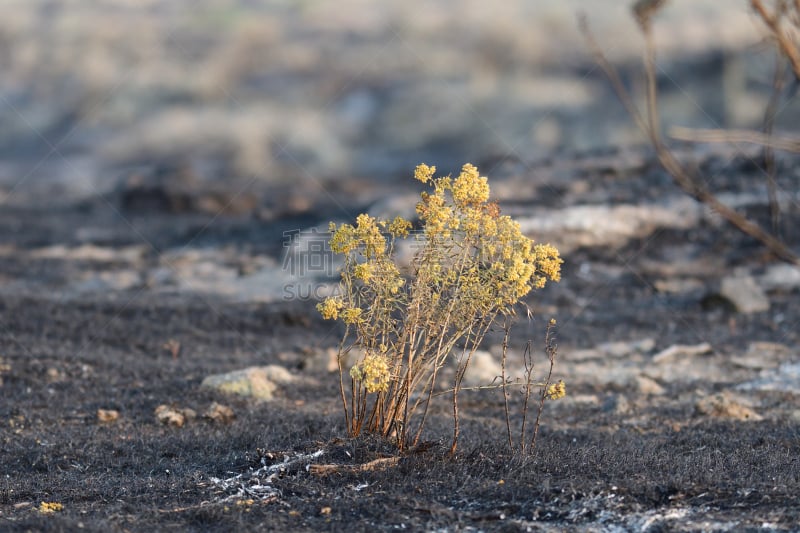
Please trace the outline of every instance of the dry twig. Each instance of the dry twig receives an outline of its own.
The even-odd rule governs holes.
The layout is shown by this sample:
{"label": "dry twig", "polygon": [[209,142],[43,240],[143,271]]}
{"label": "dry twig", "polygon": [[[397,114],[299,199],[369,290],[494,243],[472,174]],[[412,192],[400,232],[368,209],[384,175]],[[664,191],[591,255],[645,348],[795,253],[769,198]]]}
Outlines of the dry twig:
{"label": "dry twig", "polygon": [[800,153],[800,137],[786,135],[782,136],[750,130],[700,129],[675,126],[669,129],[669,136],[674,139],[693,142],[714,143],[748,143],[780,150]]}
{"label": "dry twig", "polygon": [[[652,36],[651,17],[664,2],[649,2],[645,0],[637,3],[634,9],[641,30],[645,38],[645,67],[647,91],[647,103],[648,119],[644,119],[621,80],[614,66],[607,59],[595,40],[583,15],[580,19],[580,25],[589,46],[598,64],[608,77],[622,103],[633,119],[651,141],[659,161],[675,182],[683,191],[696,200],[708,206],[741,231],[763,243],[776,257],[791,264],[800,265],[800,258],[779,239],[719,200],[698,178],[688,172],[664,142],[659,127],[659,115],[657,105],[657,86],[655,72],[655,48]],[[649,9],[639,8],[643,4],[647,4]]]}
{"label": "dry twig", "polygon": [[[788,59],[796,77],[800,79],[800,51],[795,43],[791,39],[784,30],[781,23],[786,12],[786,7],[785,2],[778,2],[776,13],[769,13],[761,1],[762,0],[751,0],[751,6],[757,14],[763,21],[776,41],[778,47],[782,54]],[[795,1],[794,6],[796,12],[800,13],[800,2]]]}
{"label": "dry twig", "polygon": [[309,465],[308,469],[309,473],[320,477],[336,473],[357,473],[379,471],[397,465],[400,458],[398,455],[393,457],[379,458],[363,464],[356,465],[334,464],[315,464]]}

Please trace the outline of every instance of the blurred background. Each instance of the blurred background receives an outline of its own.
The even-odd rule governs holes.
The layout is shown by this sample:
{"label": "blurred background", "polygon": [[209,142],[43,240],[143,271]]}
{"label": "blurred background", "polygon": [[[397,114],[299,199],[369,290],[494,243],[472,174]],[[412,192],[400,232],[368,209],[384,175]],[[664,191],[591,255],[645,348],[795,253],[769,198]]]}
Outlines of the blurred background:
{"label": "blurred background", "polygon": [[[476,0],[402,1],[226,0],[4,0],[0,34],[0,201],[68,202],[113,190],[132,177],[183,171],[202,181],[246,180],[316,190],[327,183],[358,177],[386,181],[408,176],[422,160],[449,172],[466,162],[524,160],[642,142],[639,135],[589,56],[576,22],[577,12],[584,12],[607,55],[620,66],[632,88],[640,84],[641,38],[630,15],[630,1],[510,0],[496,4]],[[759,126],[768,94],[775,51],[760,42],[764,33],[744,1],[673,0],[659,16],[656,28],[664,95],[662,105],[667,122],[704,127]]]}
{"label": "blurred background", "polygon": [[[549,240],[566,254],[579,245],[607,246],[599,226],[631,237],[658,223],[651,205],[613,219],[605,206],[615,202],[651,200],[681,226],[692,203],[677,209],[669,198],[684,198],[666,175],[648,172],[647,150],[626,159],[625,149],[646,144],[591,56],[576,19],[584,13],[599,43],[635,95],[643,95],[642,40],[626,0],[483,1],[315,0],[4,0],[0,35],[0,290],[93,296],[132,291],[213,293],[248,301],[299,297],[285,290],[298,276],[290,260],[314,243],[297,245],[296,235],[319,240],[329,220],[351,221],[364,210],[375,216],[413,215],[420,187],[409,179],[418,162],[436,165],[441,174],[457,172],[468,161],[493,179],[493,194],[536,240]],[[660,98],[664,126],[760,128],[771,89],[776,52],[746,1],[671,0],[656,18]],[[789,87],[774,129],[790,129],[800,118]],[[722,175],[733,158],[725,157],[712,173]]]}

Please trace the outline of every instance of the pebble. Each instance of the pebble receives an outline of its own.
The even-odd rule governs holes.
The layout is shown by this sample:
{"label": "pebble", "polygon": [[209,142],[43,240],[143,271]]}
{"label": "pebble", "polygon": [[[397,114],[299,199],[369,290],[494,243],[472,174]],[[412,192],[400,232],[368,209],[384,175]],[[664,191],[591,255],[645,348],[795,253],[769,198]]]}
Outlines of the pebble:
{"label": "pebble", "polygon": [[652,361],[654,363],[659,364],[672,362],[678,359],[712,353],[712,348],[710,344],[706,342],[695,345],[673,345],[659,352],[653,356]]}
{"label": "pebble", "polygon": [[800,288],[800,267],[782,263],[769,266],[763,275],[759,277],[758,283],[764,290],[777,290],[788,291]]}
{"label": "pebble", "polygon": [[120,416],[119,411],[111,409],[98,409],[96,414],[98,422],[103,423],[112,423],[118,420]]}
{"label": "pebble", "polygon": [[500,360],[487,351],[483,350],[476,350],[471,359],[470,364],[464,376],[462,385],[466,387],[473,387],[485,385],[489,385],[496,381],[500,384],[499,378],[503,372],[500,364]]}
{"label": "pebble", "polygon": [[722,279],[719,292],[719,296],[731,304],[737,312],[746,314],[762,312],[770,309],[770,302],[763,290],[751,276],[730,276]]}
{"label": "pebble", "polygon": [[213,402],[209,408],[202,414],[202,417],[216,423],[227,424],[231,423],[235,418],[235,413],[230,407],[214,402]]}
{"label": "pebble", "polygon": [[764,418],[751,408],[734,399],[727,392],[723,392],[715,395],[705,397],[699,400],[695,405],[696,411],[700,414],[720,418],[729,418],[742,421],[758,421]]}
{"label": "pebble", "polygon": [[799,362],[781,364],[777,369],[772,369],[762,370],[758,378],[741,384],[737,388],[738,390],[749,391],[766,391],[788,393],[796,395],[800,395],[800,364]]}
{"label": "pebble", "polygon": [[273,400],[280,386],[294,383],[297,379],[286,368],[276,365],[266,365],[268,366],[252,367],[227,373],[208,376],[201,382],[201,387],[216,389],[220,392],[242,396],[264,401]]}
{"label": "pebble", "polygon": [[187,422],[194,420],[197,416],[195,411],[189,408],[178,408],[163,404],[157,407],[154,412],[158,422],[162,424],[180,428],[184,426]]}

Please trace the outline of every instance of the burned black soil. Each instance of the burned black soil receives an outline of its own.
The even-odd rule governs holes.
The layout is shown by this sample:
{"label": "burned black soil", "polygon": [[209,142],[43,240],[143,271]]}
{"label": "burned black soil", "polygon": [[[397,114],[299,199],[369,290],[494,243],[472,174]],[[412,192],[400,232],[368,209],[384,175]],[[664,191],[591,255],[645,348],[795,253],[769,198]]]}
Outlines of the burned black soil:
{"label": "burned black soil", "polygon": [[[328,215],[311,206],[295,213],[207,216],[197,212],[130,212],[113,196],[75,206],[12,205],[0,215],[3,255],[0,270],[0,369],[0,529],[11,531],[324,531],[606,531],[696,531],[797,530],[800,519],[800,387],[754,391],[739,387],[765,376],[766,369],[740,363],[749,346],[782,345],[780,364],[798,363],[799,288],[768,288],[769,310],[743,313],[717,294],[719,279],[732,274],[758,277],[776,262],[754,241],[711,219],[683,228],[657,226],[620,244],[580,244],[565,252],[564,280],[530,299],[535,319],[514,329],[519,346],[529,337],[540,343],[546,318],[558,317],[560,356],[555,375],[567,379],[568,398],[546,404],[536,451],[527,457],[509,453],[501,394],[496,390],[464,392],[460,451],[449,456],[451,425],[446,396],[435,408],[421,446],[399,454],[390,443],[366,437],[346,439],[335,373],[329,372],[322,355],[336,344],[341,331],[317,316],[313,301],[250,301],[202,291],[164,290],[155,274],[160,256],[170,249],[229,250],[231,268],[247,274],[251,258],[263,253],[280,261],[282,232],[325,222]],[[576,172],[550,171],[557,179],[541,181],[546,169],[536,168],[504,178],[506,189],[523,191],[502,203],[512,213],[532,209],[548,190],[564,207],[592,201],[601,205],[641,204],[680,194],[652,164],[612,172],[591,160]],[[281,365],[299,379],[269,403],[199,387],[210,374],[267,364]],[[735,193],[755,182],[747,169],[734,164],[714,185]],[[794,202],[782,214],[782,233],[791,247],[800,245],[800,211]],[[199,413],[180,427],[159,422],[153,412],[162,404]],[[654,338],[651,348],[610,353],[606,360],[586,351],[615,342],[630,343]],[[704,354],[666,364],[665,348],[710,344]],[[148,273],[123,288],[100,276],[121,267]],[[724,393],[746,411],[700,409],[703,399]],[[232,421],[202,416],[215,401],[232,409]],[[111,254],[88,256],[65,253],[88,243]],[[759,203],[741,207],[767,225],[768,211]],[[666,281],[691,281],[686,290],[660,290]],[[621,368],[646,381],[610,378]],[[123,250],[144,243],[144,250],[132,261]],[[102,419],[97,410],[117,411],[117,419]],[[789,177],[784,190],[797,190],[797,178]],[[47,504],[62,504],[60,509],[47,513]],[[499,331],[487,343],[497,344]]]}

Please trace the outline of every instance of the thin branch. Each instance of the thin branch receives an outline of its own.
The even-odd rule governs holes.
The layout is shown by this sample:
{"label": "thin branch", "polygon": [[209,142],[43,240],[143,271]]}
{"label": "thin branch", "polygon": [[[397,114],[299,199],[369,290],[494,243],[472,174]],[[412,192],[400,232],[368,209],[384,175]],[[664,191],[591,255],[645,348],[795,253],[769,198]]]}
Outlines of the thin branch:
{"label": "thin branch", "polygon": [[551,382],[553,370],[557,353],[557,344],[555,344],[555,322],[551,321],[548,325],[545,338],[545,349],[549,359],[549,369],[547,377],[541,390],[540,400],[538,408],[537,415],[534,426],[534,430],[529,449],[531,453],[535,450],[536,441],[538,436],[541,416],[544,408],[544,403],[549,391],[548,390]]}
{"label": "thin branch", "polygon": [[[715,195],[687,171],[663,142],[660,132],[653,127],[653,121],[644,122],[641,115],[633,104],[631,96],[622,83],[616,70],[610,63],[595,41],[584,16],[580,23],[589,46],[593,53],[598,64],[608,77],[623,104],[642,131],[650,138],[659,161],[675,182],[686,194],[698,201],[707,205],[739,230],[761,242],[778,258],[791,264],[800,265],[800,258],[779,239],[767,232],[744,216],[717,199]],[[648,110],[657,118],[657,107],[650,97],[655,94],[656,80],[652,66],[646,68],[647,80]],[[646,57],[654,58],[653,41],[646,36],[651,30],[650,25],[639,23],[646,37]],[[650,63],[649,58],[645,63]]]}
{"label": "thin branch", "polygon": [[508,346],[510,331],[509,319],[506,317],[503,325],[504,333],[504,337],[502,343],[501,372],[503,398],[507,430],[508,443],[511,452],[513,453],[514,449],[511,427],[509,408],[509,395],[507,389],[506,367]]}
{"label": "thin branch", "polygon": [[[780,50],[788,59],[796,77],[800,79],[800,51],[783,30],[781,26],[781,17],[777,14],[773,15],[768,12],[760,0],[751,0],[751,6],[756,12],[766,25],[775,39]],[[796,1],[795,5],[796,9],[800,9]]]}
{"label": "thin branch", "polygon": [[729,143],[733,144],[748,143],[784,151],[800,153],[800,137],[784,135],[777,135],[748,130],[699,129],[675,126],[669,129],[669,136],[674,139],[684,141],[708,143]]}

